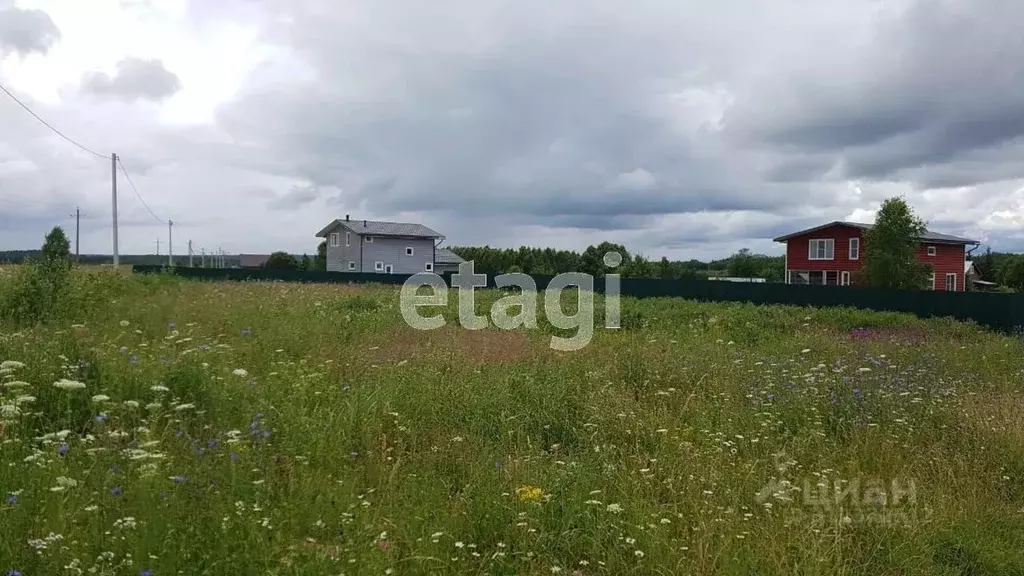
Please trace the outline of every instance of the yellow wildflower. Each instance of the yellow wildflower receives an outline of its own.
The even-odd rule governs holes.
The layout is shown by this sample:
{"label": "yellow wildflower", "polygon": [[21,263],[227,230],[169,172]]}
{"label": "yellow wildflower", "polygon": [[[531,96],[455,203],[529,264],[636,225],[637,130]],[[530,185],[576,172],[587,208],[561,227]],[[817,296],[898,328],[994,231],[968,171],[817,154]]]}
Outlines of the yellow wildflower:
{"label": "yellow wildflower", "polygon": [[524,485],[516,489],[516,492],[522,502],[536,502],[540,500],[543,495],[543,490],[539,487]]}

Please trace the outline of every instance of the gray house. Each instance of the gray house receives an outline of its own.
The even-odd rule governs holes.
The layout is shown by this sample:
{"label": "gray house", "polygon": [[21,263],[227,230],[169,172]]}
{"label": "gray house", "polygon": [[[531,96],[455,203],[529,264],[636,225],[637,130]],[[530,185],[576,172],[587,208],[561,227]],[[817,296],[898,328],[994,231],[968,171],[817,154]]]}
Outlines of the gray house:
{"label": "gray house", "polygon": [[315,235],[326,240],[326,271],[410,274],[435,271],[437,244],[444,240],[444,236],[425,226],[418,224],[363,220],[351,220],[347,214],[344,220],[334,220]]}
{"label": "gray house", "polygon": [[442,274],[448,272],[456,273],[460,264],[466,261],[452,251],[446,248],[436,248],[434,269],[437,274]]}

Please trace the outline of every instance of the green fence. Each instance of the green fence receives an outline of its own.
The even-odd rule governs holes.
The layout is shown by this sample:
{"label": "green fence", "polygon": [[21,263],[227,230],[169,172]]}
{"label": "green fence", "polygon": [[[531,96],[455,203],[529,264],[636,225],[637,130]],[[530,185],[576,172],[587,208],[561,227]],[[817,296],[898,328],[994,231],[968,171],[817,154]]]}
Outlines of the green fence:
{"label": "green fence", "polygon": [[[973,292],[919,291],[898,291],[851,287],[795,285],[772,283],[737,283],[724,281],[621,278],[620,294],[631,297],[674,297],[703,301],[723,301],[821,307],[842,306],[873,310],[911,313],[921,317],[951,317],[962,320],[972,320],[983,326],[1006,332],[1024,331],[1024,294],[1012,294]],[[372,283],[402,285],[411,275],[253,269],[219,269],[178,267],[171,270],[176,275],[200,280],[305,282],[310,283]],[[166,269],[160,266],[134,266],[135,273],[157,273]],[[545,289],[553,277],[534,275],[533,279],[539,291]],[[604,278],[594,278],[595,292],[604,292]],[[487,274],[487,287],[494,287],[495,274]],[[442,278],[451,286],[451,274],[442,274]]]}

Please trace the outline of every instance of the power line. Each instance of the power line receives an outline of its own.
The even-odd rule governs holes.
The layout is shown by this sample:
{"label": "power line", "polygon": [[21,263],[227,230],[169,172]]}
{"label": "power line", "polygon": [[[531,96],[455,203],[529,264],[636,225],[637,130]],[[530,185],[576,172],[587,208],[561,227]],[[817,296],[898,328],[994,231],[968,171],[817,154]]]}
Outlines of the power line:
{"label": "power line", "polygon": [[67,136],[50,124],[44,120],[33,111],[10,92],[7,88],[0,84],[0,89],[23,108],[27,111],[40,122],[62,138],[84,151],[100,158],[107,159],[107,155],[98,153],[86,147]]}
{"label": "power line", "polygon": [[164,224],[166,221],[158,217],[150,208],[146,203],[137,189],[122,162],[120,156],[117,156],[117,162],[136,196],[152,217],[156,220]]}

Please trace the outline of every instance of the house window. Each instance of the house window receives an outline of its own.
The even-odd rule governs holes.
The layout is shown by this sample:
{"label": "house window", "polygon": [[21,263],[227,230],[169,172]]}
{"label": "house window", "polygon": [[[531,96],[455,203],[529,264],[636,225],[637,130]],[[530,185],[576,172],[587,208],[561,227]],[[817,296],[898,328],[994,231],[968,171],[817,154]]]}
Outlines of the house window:
{"label": "house window", "polygon": [[829,285],[836,286],[839,282],[839,273],[836,271],[826,271],[824,277],[824,284]]}
{"label": "house window", "polygon": [[830,260],[834,259],[834,239],[812,239],[809,243],[809,260]]}
{"label": "house window", "polygon": [[406,247],[406,255],[409,256],[413,256],[414,254],[414,249],[411,247]]}
{"label": "house window", "polygon": [[348,265],[348,269],[351,270],[355,270],[356,268],[356,263],[353,261],[349,261]]}
{"label": "house window", "polygon": [[366,236],[365,239],[365,243],[373,243],[373,237],[371,236]]}
{"label": "house window", "polygon": [[859,238],[850,238],[849,243],[849,253],[848,258],[851,260],[855,260],[859,259]]}
{"label": "house window", "polygon": [[935,290],[935,288],[936,276],[934,272],[930,274],[929,279],[930,290]]}
{"label": "house window", "polygon": [[934,246],[928,246],[927,249],[927,255],[930,256],[936,256],[936,247]]}
{"label": "house window", "polygon": [[340,237],[339,233],[331,233],[330,236],[330,244],[328,244],[332,247],[336,247],[340,245]]}
{"label": "house window", "polygon": [[956,273],[948,273],[945,277],[945,290],[950,291],[956,291]]}
{"label": "house window", "polygon": [[850,282],[851,274],[847,271],[843,271],[841,274],[841,280],[840,284],[843,286],[849,286]]}
{"label": "house window", "polygon": [[387,265],[385,268],[385,273],[390,274],[393,272],[393,266],[391,265]]}
{"label": "house window", "polygon": [[345,244],[346,246],[350,246],[351,245],[350,238],[350,232],[346,232],[345,235]]}
{"label": "house window", "polygon": [[384,269],[384,263],[380,261],[376,261],[378,262],[375,262],[374,267],[375,271],[383,271]]}
{"label": "house window", "polygon": [[433,272],[433,263],[429,262],[428,262],[426,263],[425,264],[425,271],[428,272]]}

